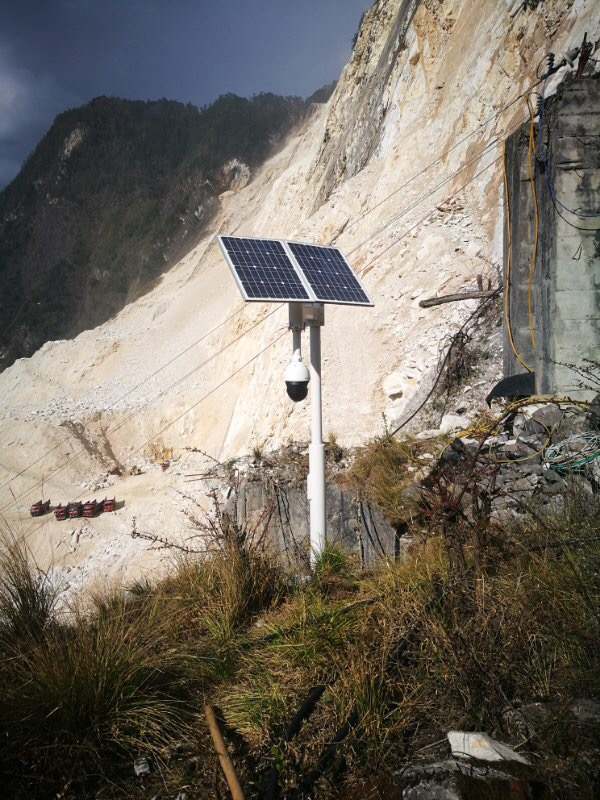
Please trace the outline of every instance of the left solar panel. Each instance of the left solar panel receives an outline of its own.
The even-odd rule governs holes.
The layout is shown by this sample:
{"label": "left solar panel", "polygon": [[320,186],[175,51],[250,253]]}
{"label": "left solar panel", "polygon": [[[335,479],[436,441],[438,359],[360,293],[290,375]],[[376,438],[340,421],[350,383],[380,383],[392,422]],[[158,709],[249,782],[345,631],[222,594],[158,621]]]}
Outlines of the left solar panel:
{"label": "left solar panel", "polygon": [[312,298],[293,264],[280,241],[275,240],[220,236],[217,238],[236,281],[245,299],[249,301],[310,301]]}

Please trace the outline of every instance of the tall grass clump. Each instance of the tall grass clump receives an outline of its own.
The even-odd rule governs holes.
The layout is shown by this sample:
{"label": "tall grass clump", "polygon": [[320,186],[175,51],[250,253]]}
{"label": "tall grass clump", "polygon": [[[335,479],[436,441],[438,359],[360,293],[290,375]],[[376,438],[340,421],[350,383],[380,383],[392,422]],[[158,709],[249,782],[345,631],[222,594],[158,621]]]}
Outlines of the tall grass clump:
{"label": "tall grass clump", "polygon": [[156,589],[156,596],[171,609],[176,627],[181,624],[201,634],[208,634],[218,642],[225,643],[232,640],[258,615],[276,605],[285,594],[287,582],[280,565],[261,548],[231,540],[221,542],[220,547],[213,549],[208,557],[184,555],[176,558],[174,570],[162,580]]}
{"label": "tall grass clump", "polygon": [[373,440],[364,447],[359,449],[349,470],[341,477],[340,482],[345,486],[354,491],[362,498],[382,509],[387,520],[393,526],[398,527],[412,522],[413,515],[406,501],[405,489],[415,478],[415,473],[431,464],[426,449],[442,443],[434,440],[424,441],[408,438],[401,440],[391,436],[383,436]]}
{"label": "tall grass clump", "polygon": [[[433,742],[443,740],[449,729],[483,730],[507,742],[515,736],[514,720],[525,720],[519,709],[533,703],[547,703],[564,716],[579,697],[600,699],[600,542],[600,517],[594,509],[571,503],[563,514],[512,530],[501,550],[495,540],[488,558],[475,560],[471,546],[465,545],[466,569],[457,575],[453,570],[441,535],[429,538],[407,561],[374,578],[382,597],[360,616],[355,646],[335,659],[339,678],[333,687],[339,724],[354,710],[357,721],[347,752],[356,769],[367,759],[374,765],[402,761]],[[552,725],[529,732],[528,744],[550,773],[558,768],[554,744],[546,735]],[[586,732],[571,730],[569,745],[571,759],[586,745]],[[457,539],[468,542],[468,536],[457,532]]]}
{"label": "tall grass clump", "polygon": [[104,618],[89,620],[80,617],[53,630],[43,642],[19,660],[20,677],[12,693],[13,712],[7,721],[15,737],[24,738],[34,750],[56,751],[73,750],[96,757],[104,750],[133,752],[162,745],[176,723],[176,699],[172,693],[173,676],[168,657],[161,651],[160,633],[143,618],[130,619],[126,613],[115,612]]}
{"label": "tall grass clump", "polygon": [[[176,796],[183,789],[190,797],[214,796],[217,759],[204,723],[203,708],[209,702],[220,714],[238,774],[249,798],[268,797],[278,781],[283,799],[301,787],[306,796],[325,796],[322,777],[344,767],[347,781],[396,770],[421,756],[444,759],[447,730],[481,730],[527,752],[558,798],[595,796],[585,768],[599,724],[580,723],[570,711],[580,698],[600,700],[600,515],[591,499],[584,504],[574,497],[565,499],[561,513],[530,516],[527,524],[473,538],[468,519],[455,515],[444,524],[422,531],[406,559],[372,574],[360,573],[348,556],[334,547],[324,549],[308,582],[288,577],[269,554],[264,542],[221,515],[216,518],[217,535],[204,555],[181,553],[172,570],[156,582],[138,582],[134,591],[97,598],[94,604],[58,617],[49,587],[38,577],[24,550],[13,550],[0,579],[2,598],[1,724],[0,762],[9,796],[93,798],[103,786],[110,797]],[[132,774],[132,760],[143,754],[153,763],[152,775],[140,782]],[[549,709],[543,725],[529,725],[526,714],[532,703]],[[462,552],[458,571],[446,540],[450,534]]]}
{"label": "tall grass clump", "polygon": [[32,568],[29,555],[24,545],[8,533],[4,535],[3,550],[0,556],[0,647],[7,656],[6,649],[19,644],[39,642],[53,623],[57,597],[56,589],[52,585],[45,574]]}
{"label": "tall grass clump", "polygon": [[114,759],[136,757],[140,752],[156,753],[173,737],[187,730],[187,715],[181,705],[177,679],[177,665],[168,648],[159,617],[150,607],[132,610],[126,603],[107,603],[99,610],[85,614],[74,609],[58,618],[55,612],[56,595],[36,572],[23,546],[11,544],[1,560],[0,585],[1,608],[0,641],[2,647],[0,717],[1,732],[0,761],[6,787],[27,786],[30,778],[43,794],[51,785],[87,775],[109,772]]}

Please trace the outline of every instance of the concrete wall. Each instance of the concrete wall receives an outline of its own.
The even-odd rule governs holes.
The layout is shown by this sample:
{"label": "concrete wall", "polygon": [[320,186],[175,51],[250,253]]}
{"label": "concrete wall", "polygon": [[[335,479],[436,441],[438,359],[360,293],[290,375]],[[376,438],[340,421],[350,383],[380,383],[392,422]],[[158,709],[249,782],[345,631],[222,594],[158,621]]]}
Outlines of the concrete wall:
{"label": "concrete wall", "polygon": [[[600,217],[582,219],[553,202],[542,162],[536,157],[534,167],[540,224],[537,256],[532,281],[533,328],[537,346],[534,350],[530,335],[527,290],[530,262],[534,238],[534,207],[529,179],[528,150],[529,123],[507,141],[507,167],[511,217],[511,270],[509,292],[509,314],[514,342],[523,361],[535,371],[537,393],[554,395],[589,396],[594,393],[581,389],[579,376],[569,365],[585,365],[585,359],[600,362]],[[600,79],[584,78],[563,84],[545,106],[543,129],[550,176],[557,199],[570,209],[587,212],[600,210]],[[512,351],[505,327],[504,376],[525,371]],[[505,281],[508,248],[505,225]],[[539,125],[535,123],[536,143]]]}

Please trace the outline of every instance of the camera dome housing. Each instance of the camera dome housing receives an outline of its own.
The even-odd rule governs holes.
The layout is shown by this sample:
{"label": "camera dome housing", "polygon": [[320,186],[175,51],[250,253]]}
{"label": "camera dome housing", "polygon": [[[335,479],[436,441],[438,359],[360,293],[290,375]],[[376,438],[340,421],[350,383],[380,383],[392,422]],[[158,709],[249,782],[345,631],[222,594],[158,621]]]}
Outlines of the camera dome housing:
{"label": "camera dome housing", "polygon": [[301,361],[292,361],[286,368],[284,377],[288,396],[295,402],[299,402],[305,399],[308,393],[308,385],[310,378],[309,371],[305,364]]}

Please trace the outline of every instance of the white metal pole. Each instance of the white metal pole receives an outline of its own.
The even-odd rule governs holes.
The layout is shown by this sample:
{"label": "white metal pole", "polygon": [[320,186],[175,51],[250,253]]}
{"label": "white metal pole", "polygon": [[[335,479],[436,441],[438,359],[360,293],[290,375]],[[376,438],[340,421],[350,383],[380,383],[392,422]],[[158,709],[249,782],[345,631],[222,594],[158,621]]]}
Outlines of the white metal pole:
{"label": "white metal pole", "polygon": [[298,356],[298,360],[301,360],[301,334],[304,328],[303,313],[303,307],[301,303],[289,303],[288,306],[289,324],[289,328],[292,332],[293,340],[293,346],[292,346],[294,357]]}
{"label": "white metal pole", "polygon": [[323,551],[326,539],[325,469],[325,446],[323,442],[322,429],[321,359],[321,334],[320,325],[309,322],[310,330],[310,376],[311,398],[311,444],[309,450],[308,496],[310,508],[310,551],[311,565],[314,566],[316,560]]}

